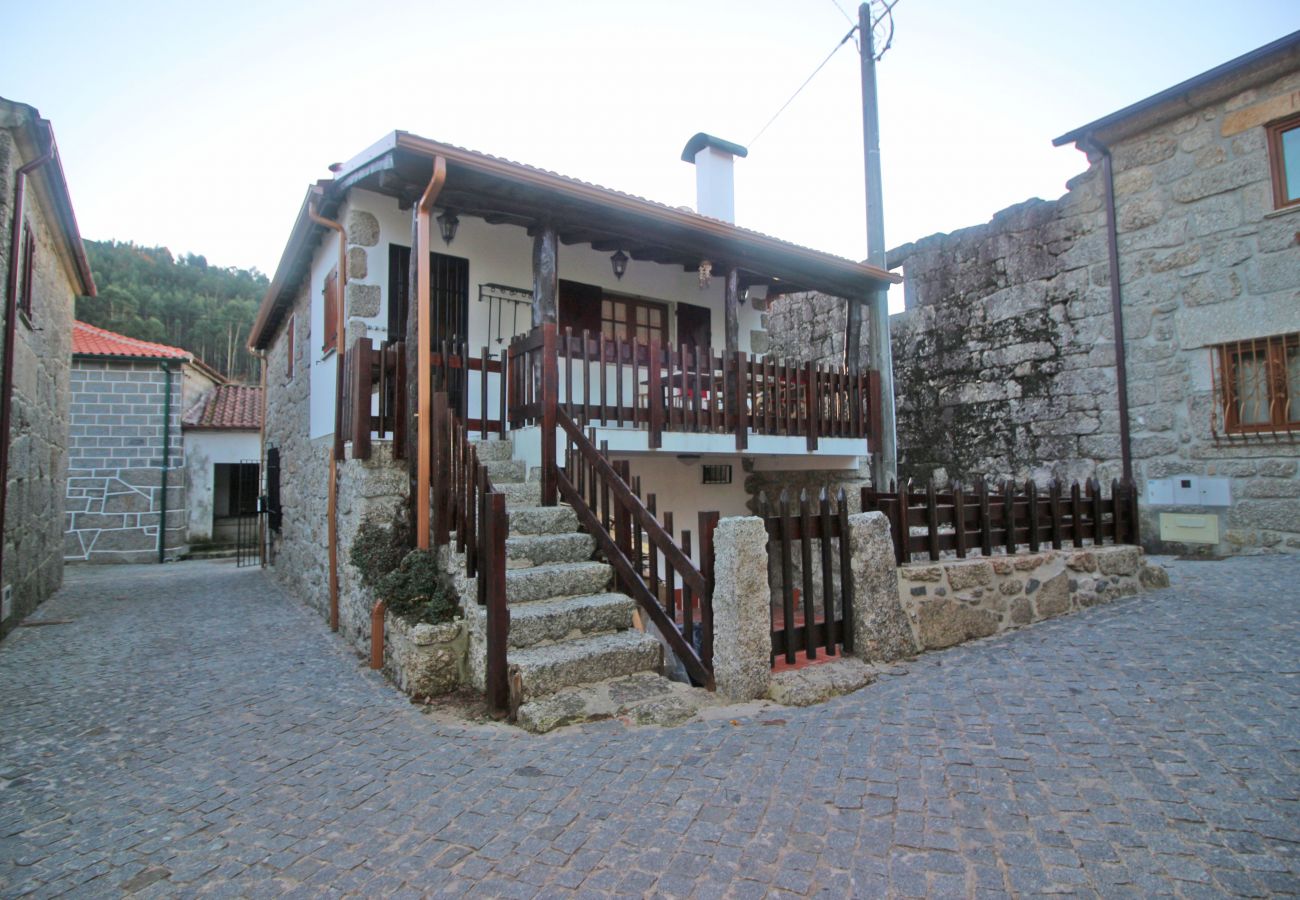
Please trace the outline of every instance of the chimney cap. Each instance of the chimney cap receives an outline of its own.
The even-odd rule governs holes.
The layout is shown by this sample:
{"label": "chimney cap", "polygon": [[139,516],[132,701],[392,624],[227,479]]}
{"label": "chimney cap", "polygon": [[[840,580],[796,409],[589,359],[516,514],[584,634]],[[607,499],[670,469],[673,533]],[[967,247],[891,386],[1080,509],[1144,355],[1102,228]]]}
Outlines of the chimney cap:
{"label": "chimney cap", "polygon": [[693,136],[686,144],[681,157],[682,161],[694,163],[696,155],[703,149],[707,147],[714,148],[737,157],[743,158],[747,157],[748,151],[744,146],[701,132]]}

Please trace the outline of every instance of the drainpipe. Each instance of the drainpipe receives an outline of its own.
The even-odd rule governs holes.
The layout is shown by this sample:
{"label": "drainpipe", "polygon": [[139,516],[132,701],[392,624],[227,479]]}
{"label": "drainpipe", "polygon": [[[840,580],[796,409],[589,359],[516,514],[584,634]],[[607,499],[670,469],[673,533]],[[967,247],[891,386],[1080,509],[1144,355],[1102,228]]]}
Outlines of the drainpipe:
{"label": "drainpipe", "polygon": [[1113,163],[1110,151],[1091,135],[1079,143],[1089,145],[1093,151],[1100,155],[1106,208],[1108,264],[1116,362],[1116,371],[1123,480],[1133,483],[1126,363],[1126,348],[1124,336],[1120,274],[1117,240],[1117,224],[1114,191]]}
{"label": "drainpipe", "polygon": [[53,157],[54,147],[53,136],[47,123],[46,128],[46,149],[35,159],[20,167],[16,172],[14,200],[12,207],[11,239],[8,265],[4,319],[4,354],[3,369],[0,375],[0,584],[4,584],[3,567],[6,520],[8,471],[14,374],[14,347],[16,339],[17,299],[21,239],[23,227],[26,176],[50,161]]}
{"label": "drainpipe", "polygon": [[430,282],[431,212],[446,180],[446,161],[442,156],[435,156],[431,177],[417,205],[416,213],[418,237],[416,294],[411,300],[417,311],[415,335],[407,335],[407,373],[411,371],[408,354],[415,351],[418,360],[416,421],[417,429],[417,477],[415,502],[416,516],[416,547],[425,551],[431,548],[429,494],[431,482],[432,370],[430,335],[432,322]]}
{"label": "drainpipe", "polygon": [[158,544],[158,560],[160,564],[165,562],[166,540],[166,522],[168,511],[168,480],[170,461],[170,427],[172,380],[173,371],[169,362],[161,362],[160,366],[164,374],[164,404],[161,485],[161,511]]}
{"label": "drainpipe", "polygon": [[327,539],[329,563],[329,622],[331,630],[337,632],[339,628],[339,591],[337,514],[337,487],[338,461],[334,446],[338,445],[341,414],[341,388],[344,376],[344,341],[346,282],[346,232],[339,222],[318,215],[316,201],[312,200],[308,208],[309,218],[316,223],[334,231],[338,234],[338,286],[339,296],[336,305],[336,365],[334,443],[329,450],[329,472],[327,510]]}
{"label": "drainpipe", "polygon": [[[259,421],[259,482],[265,484],[267,381],[267,369],[266,350],[253,351],[254,357],[259,360],[261,396],[261,405]],[[260,506],[262,499],[266,496],[264,492],[259,492],[259,500],[258,531],[260,568],[266,568],[267,562],[269,539],[266,516]]]}

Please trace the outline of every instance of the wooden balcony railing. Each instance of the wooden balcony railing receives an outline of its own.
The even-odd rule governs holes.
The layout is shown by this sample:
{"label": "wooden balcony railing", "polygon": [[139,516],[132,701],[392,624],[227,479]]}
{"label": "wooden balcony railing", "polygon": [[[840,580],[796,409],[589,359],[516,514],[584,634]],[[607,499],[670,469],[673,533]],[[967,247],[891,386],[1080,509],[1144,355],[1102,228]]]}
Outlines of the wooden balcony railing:
{"label": "wooden balcony railing", "polygon": [[729,354],[706,347],[665,347],[654,341],[644,344],[607,338],[546,325],[512,341],[508,354],[505,401],[511,428],[546,423],[548,400],[559,405],[570,417],[581,422],[641,428],[649,432],[649,447],[661,447],[663,432],[734,433],[737,449],[746,449],[750,434],[804,437],[808,450],[816,450],[821,437],[869,438],[879,433],[879,378],[876,372],[853,374],[840,367],[800,364],[738,352]]}
{"label": "wooden balcony railing", "polygon": [[406,394],[405,363],[402,343],[383,343],[377,349],[369,338],[358,338],[346,352],[344,363],[344,377],[340,388],[342,392],[340,440],[352,441],[354,459],[370,458],[372,434],[381,439],[392,436],[394,456],[401,458],[404,452]]}

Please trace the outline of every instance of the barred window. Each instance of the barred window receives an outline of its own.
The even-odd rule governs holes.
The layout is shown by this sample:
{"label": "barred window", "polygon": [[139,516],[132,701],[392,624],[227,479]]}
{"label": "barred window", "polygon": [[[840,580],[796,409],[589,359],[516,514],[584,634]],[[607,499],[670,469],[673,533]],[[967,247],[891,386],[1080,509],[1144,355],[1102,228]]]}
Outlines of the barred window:
{"label": "barred window", "polygon": [[1215,366],[1216,426],[1221,423],[1226,435],[1245,435],[1300,431],[1300,332],[1263,338],[1232,342],[1212,348]]}

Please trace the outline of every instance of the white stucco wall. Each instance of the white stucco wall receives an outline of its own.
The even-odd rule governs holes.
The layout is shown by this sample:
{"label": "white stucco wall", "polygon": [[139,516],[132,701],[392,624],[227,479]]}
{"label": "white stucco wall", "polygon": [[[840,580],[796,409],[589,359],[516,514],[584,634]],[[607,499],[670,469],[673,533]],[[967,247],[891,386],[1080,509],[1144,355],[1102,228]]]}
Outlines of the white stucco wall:
{"label": "white stucco wall", "polygon": [[231,431],[185,430],[184,435],[187,496],[189,502],[188,541],[192,543],[211,539],[213,523],[215,466],[220,463],[239,463],[245,461],[258,461],[260,453],[259,431]]}

